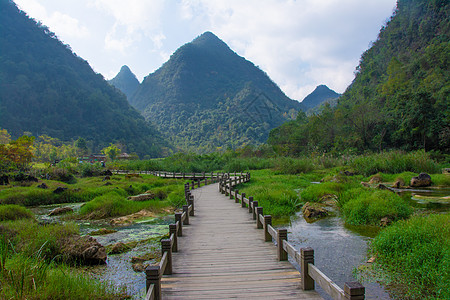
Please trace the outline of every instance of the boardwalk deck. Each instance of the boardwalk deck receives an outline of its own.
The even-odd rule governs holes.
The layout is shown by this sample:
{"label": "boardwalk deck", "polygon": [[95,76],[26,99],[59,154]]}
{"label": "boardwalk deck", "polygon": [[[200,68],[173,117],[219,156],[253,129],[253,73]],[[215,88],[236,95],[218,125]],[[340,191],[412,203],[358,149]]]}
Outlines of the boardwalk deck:
{"label": "boardwalk deck", "polygon": [[183,228],[183,238],[178,239],[179,247],[179,252],[173,254],[173,275],[162,277],[162,299],[318,299],[322,299],[316,291],[303,291],[300,287],[300,274],[288,261],[277,261],[276,247],[269,243],[264,241],[263,231],[257,229],[251,215],[233,201],[219,193],[217,184],[212,184],[192,191],[195,198],[195,217],[192,217],[190,225]]}

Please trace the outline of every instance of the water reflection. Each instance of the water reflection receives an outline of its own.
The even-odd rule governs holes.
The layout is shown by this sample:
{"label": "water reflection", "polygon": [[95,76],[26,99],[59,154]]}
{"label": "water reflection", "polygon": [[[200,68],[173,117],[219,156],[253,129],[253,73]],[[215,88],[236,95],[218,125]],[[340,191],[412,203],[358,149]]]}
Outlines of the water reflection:
{"label": "water reflection", "polygon": [[[377,229],[367,227],[351,228],[345,227],[341,218],[335,216],[319,220],[313,223],[307,223],[300,214],[293,219],[288,227],[290,243],[294,245],[297,249],[303,247],[313,247],[315,254],[315,265],[331,279],[343,289],[344,282],[357,281],[353,274],[354,269],[367,261],[366,255],[369,241],[376,233]],[[366,288],[366,299],[391,299],[388,295],[378,283],[363,283]],[[316,285],[316,288],[325,299],[331,299],[321,288]]]}

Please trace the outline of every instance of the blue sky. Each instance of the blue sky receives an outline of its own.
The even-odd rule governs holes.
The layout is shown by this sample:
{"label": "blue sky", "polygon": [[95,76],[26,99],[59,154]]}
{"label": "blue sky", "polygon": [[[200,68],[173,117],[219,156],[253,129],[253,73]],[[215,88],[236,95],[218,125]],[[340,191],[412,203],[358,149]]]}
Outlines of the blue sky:
{"label": "blue sky", "polygon": [[380,29],[392,15],[396,4],[396,0],[15,0],[16,4],[30,16],[48,26],[64,43],[69,44],[74,52],[89,62],[94,70],[109,79],[115,76],[122,65],[128,65],[140,81],[161,66],[177,48],[206,31],[212,31],[236,52],[264,70],[290,98],[301,100],[320,84],[325,84],[341,94],[354,78],[354,71],[362,54],[376,38]]}

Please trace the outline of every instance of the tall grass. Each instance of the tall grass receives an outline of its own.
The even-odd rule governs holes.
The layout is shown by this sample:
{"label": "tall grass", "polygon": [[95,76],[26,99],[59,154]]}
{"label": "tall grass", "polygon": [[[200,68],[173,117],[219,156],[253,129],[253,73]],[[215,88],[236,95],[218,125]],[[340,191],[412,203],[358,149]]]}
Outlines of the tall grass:
{"label": "tall grass", "polygon": [[405,299],[450,299],[450,214],[442,215],[415,216],[405,221],[400,221],[380,232],[378,236],[373,240],[371,247],[373,252],[377,254],[377,264],[382,267],[393,282],[398,286],[407,288],[401,289]]}
{"label": "tall grass", "polygon": [[418,173],[422,172],[433,173],[440,173],[440,167],[436,162],[431,159],[430,154],[420,149],[419,151],[411,152],[393,151],[359,156],[355,157],[350,164],[353,169],[359,174],[367,176],[381,172],[395,174],[395,173],[410,172]]}

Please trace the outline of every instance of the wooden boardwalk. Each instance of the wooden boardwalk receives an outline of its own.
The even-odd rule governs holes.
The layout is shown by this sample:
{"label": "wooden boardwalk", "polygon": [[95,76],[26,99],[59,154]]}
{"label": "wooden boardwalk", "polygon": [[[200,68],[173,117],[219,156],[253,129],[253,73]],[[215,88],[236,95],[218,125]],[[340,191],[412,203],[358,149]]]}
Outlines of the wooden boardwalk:
{"label": "wooden boardwalk", "polygon": [[173,274],[162,277],[162,299],[323,299],[315,290],[305,291],[300,288],[300,273],[287,261],[278,261],[276,248],[271,242],[264,242],[264,230],[258,230],[251,214],[232,200],[218,192],[218,184],[212,184],[191,191],[195,199],[195,216],[190,218],[190,225],[183,227],[183,237],[178,239],[178,252],[173,252]]}

